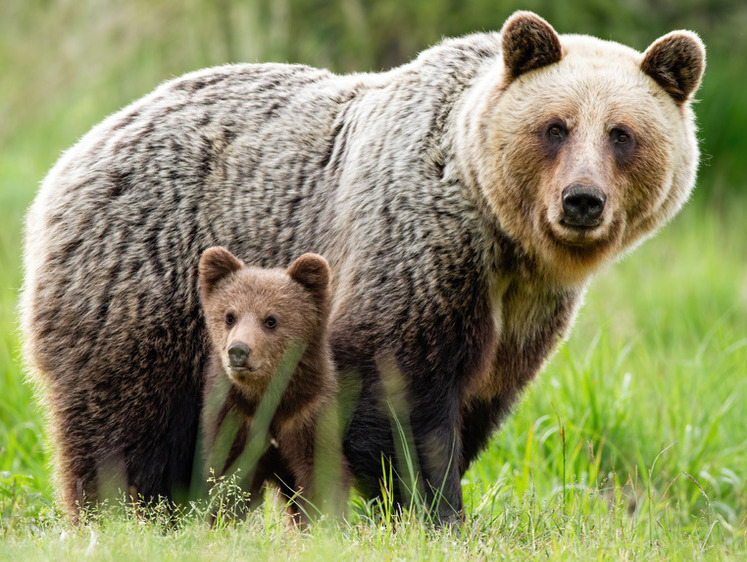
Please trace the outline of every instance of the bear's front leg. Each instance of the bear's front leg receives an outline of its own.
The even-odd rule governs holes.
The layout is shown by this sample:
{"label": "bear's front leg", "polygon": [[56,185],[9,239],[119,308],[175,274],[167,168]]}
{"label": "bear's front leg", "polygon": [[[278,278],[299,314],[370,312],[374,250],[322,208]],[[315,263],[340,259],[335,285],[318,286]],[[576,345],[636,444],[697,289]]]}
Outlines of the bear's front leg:
{"label": "bear's front leg", "polygon": [[314,466],[316,443],[315,419],[301,421],[297,420],[293,423],[286,423],[278,433],[277,438],[279,452],[289,476],[285,481],[281,480],[281,490],[288,501],[288,512],[294,524],[302,529],[306,529],[313,519],[322,513],[321,506],[322,498],[318,492],[315,480]]}
{"label": "bear's front leg", "polygon": [[438,385],[425,379],[411,381],[410,398],[411,407],[410,420],[422,482],[418,487],[424,498],[428,515],[438,524],[459,524],[463,516],[463,504],[460,473],[460,463],[462,456],[462,446],[459,413],[459,395],[455,388],[454,379]]}
{"label": "bear's front leg", "polygon": [[395,510],[407,509],[413,506],[421,506],[434,522],[450,524],[460,522],[463,507],[459,470],[461,455],[461,432],[459,428],[459,395],[456,391],[456,377],[442,379],[438,385],[426,373],[420,372],[414,377],[404,375],[405,371],[390,358],[376,360],[376,365],[360,365],[355,369],[361,376],[362,386],[361,395],[345,436],[344,448],[359,490],[368,497],[378,497],[385,503],[391,501]]}

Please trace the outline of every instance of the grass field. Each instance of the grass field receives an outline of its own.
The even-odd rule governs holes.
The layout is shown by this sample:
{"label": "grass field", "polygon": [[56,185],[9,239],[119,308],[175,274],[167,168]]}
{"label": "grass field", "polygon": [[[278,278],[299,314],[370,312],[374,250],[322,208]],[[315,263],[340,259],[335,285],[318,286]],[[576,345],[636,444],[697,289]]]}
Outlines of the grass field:
{"label": "grass field", "polygon": [[686,208],[679,218],[631,256],[601,272],[594,281],[570,340],[560,348],[464,480],[467,520],[462,533],[434,531],[410,514],[396,524],[358,504],[349,521],[317,525],[308,533],[288,532],[278,505],[271,503],[244,523],[210,530],[194,512],[175,528],[120,515],[105,517],[96,523],[72,530],[54,508],[42,418],[19,364],[15,306],[20,282],[21,221],[35,184],[55,156],[50,148],[25,154],[24,145],[4,151],[0,161],[0,391],[0,559],[94,557],[98,559],[229,559],[237,556],[371,559],[523,556],[602,558],[723,558],[747,556],[747,360],[747,243],[744,200],[735,200],[719,212],[709,207],[704,196]]}
{"label": "grass field", "polygon": [[[0,559],[186,559],[281,558],[340,559],[553,558],[638,559],[747,558],[747,311],[747,197],[706,180],[698,187],[699,195],[671,225],[629,257],[601,272],[592,284],[570,340],[560,348],[464,479],[467,518],[462,532],[435,531],[410,513],[395,523],[356,501],[348,521],[315,525],[308,533],[288,532],[279,506],[271,502],[244,523],[209,529],[198,506],[176,528],[157,521],[147,524],[131,514],[112,515],[75,529],[66,524],[54,506],[42,411],[21,371],[15,306],[21,281],[20,265],[23,215],[39,181],[61,151],[106,114],[165,78],[161,68],[139,54],[128,67],[107,63],[108,74],[98,73],[89,60],[74,73],[65,67],[35,82],[35,74],[0,73],[0,86],[20,85],[0,121]],[[8,27],[0,40],[26,46],[23,34]],[[136,65],[138,80],[115,80],[117,74]],[[703,104],[702,111],[733,111],[728,103]],[[77,83],[77,90],[62,87],[66,80]],[[712,120],[723,122],[730,118],[726,113]],[[93,57],[96,48],[80,54]]]}

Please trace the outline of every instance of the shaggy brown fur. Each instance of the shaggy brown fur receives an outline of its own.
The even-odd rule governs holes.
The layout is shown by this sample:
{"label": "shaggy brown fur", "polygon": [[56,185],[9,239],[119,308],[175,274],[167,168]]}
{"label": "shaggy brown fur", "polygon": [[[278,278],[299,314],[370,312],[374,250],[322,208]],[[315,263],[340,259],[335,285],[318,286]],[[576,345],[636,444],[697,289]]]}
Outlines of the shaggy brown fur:
{"label": "shaggy brown fur", "polygon": [[[287,270],[247,267],[225,248],[216,247],[204,251],[199,264],[199,281],[201,300],[212,349],[207,375],[204,425],[209,458],[220,460],[213,468],[219,476],[240,467],[253,500],[259,499],[265,481],[275,482],[291,501],[291,509],[297,519],[304,521],[330,499],[327,495],[344,496],[349,479],[341,451],[341,443],[333,428],[320,428],[320,418],[333,406],[336,387],[327,334],[329,310],[329,267],[324,257],[309,253],[302,255]],[[269,426],[269,450],[260,457],[256,465],[235,466],[253,433],[252,422],[258,407],[269,391],[282,394]],[[214,451],[218,436],[227,416],[241,417],[238,430],[227,451]],[[315,478],[315,459],[335,474],[336,490],[319,490]],[[295,368],[282,364],[294,347],[302,352]],[[217,409],[213,401],[228,380],[229,388]],[[291,378],[274,385],[273,381],[285,375],[284,366]],[[263,444],[267,436],[258,435]]]}

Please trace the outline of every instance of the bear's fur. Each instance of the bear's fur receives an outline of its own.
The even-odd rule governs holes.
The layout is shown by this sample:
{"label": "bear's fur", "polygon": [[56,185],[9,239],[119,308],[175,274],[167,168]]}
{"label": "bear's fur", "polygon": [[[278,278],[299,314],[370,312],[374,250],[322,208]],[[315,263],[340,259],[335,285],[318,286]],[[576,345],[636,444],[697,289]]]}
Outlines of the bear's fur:
{"label": "bear's fur", "polygon": [[99,497],[97,480],[116,467],[142,495],[175,497],[189,483],[209,346],[197,291],[197,260],[206,247],[226,245],[248,262],[265,267],[286,264],[306,251],[318,252],[328,259],[333,276],[329,334],[336,368],[358,377],[362,390],[345,438],[345,452],[362,491],[379,494],[383,459],[395,456],[395,442],[377,362],[386,357],[401,375],[422,485],[440,517],[452,521],[462,509],[460,478],[570,326],[588,280],[599,265],[629,250],[677,213],[694,185],[698,154],[691,100],[703,73],[705,54],[701,41],[691,32],[675,31],[656,41],[642,54],[619,44],[586,36],[560,35],[534,13],[518,12],[509,18],[501,31],[445,40],[410,63],[383,73],[340,76],[308,67],[277,64],[233,65],[199,71],[169,82],[101,123],[63,156],[48,175],[27,217],[22,323],[27,358],[48,399],[64,505],[74,513],[76,502]]}
{"label": "bear's fur", "polygon": [[[315,489],[315,455],[319,455],[319,463],[335,474],[333,480],[343,489],[346,480],[340,442],[336,448],[334,427],[321,427],[323,415],[333,409],[336,387],[327,334],[329,310],[329,267],[324,257],[309,253],[300,257],[286,270],[247,267],[225,248],[215,247],[204,251],[199,264],[199,285],[202,306],[211,346],[206,379],[204,418],[204,434],[207,451],[216,475],[223,475],[240,468],[252,501],[259,499],[266,480],[277,484],[289,500],[294,517],[304,521],[324,503],[320,492]],[[238,421],[237,431],[230,431],[222,449],[216,443],[227,418],[232,416]],[[252,422],[263,413],[258,408],[262,400],[270,400],[264,411],[267,418]],[[256,455],[242,463],[240,456],[246,450]],[[253,436],[255,451],[245,449]],[[265,452],[267,437],[271,446]]]}

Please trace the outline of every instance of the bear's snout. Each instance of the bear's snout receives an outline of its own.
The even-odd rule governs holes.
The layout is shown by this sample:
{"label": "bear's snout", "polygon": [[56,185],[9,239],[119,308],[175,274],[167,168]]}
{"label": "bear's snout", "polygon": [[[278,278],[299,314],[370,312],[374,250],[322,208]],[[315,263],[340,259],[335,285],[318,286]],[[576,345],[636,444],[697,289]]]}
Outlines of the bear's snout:
{"label": "bear's snout", "polygon": [[228,351],[229,364],[231,368],[238,369],[246,368],[246,363],[251,352],[250,348],[244,342],[234,342],[229,346]]}
{"label": "bear's snout", "polygon": [[601,222],[601,217],[605,206],[606,196],[598,187],[575,183],[565,188],[562,193],[562,198],[563,216],[561,221],[565,226],[582,227],[586,228],[598,226]]}

